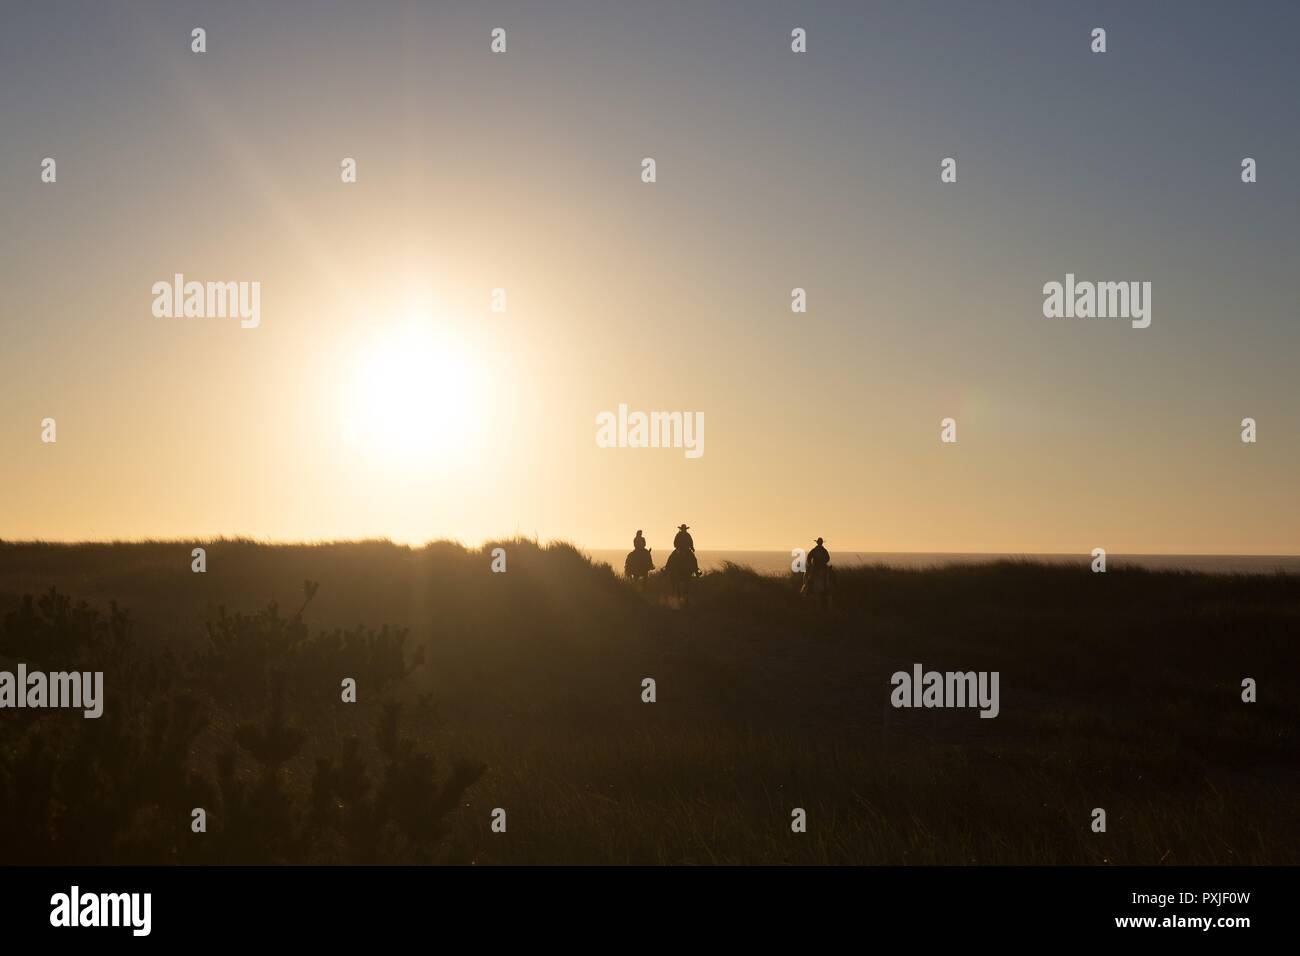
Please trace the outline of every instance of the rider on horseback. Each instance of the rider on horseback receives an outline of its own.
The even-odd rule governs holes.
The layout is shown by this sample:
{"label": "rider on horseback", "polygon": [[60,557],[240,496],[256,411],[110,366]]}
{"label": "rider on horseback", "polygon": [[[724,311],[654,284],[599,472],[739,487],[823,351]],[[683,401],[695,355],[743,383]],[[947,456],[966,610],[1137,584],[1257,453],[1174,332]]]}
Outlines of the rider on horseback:
{"label": "rider on horseback", "polygon": [[641,530],[638,529],[634,538],[634,550],[627,555],[625,562],[625,577],[644,580],[654,567],[653,560],[651,554],[646,548],[646,542]]}
{"label": "rider on horseback", "polygon": [[669,561],[668,570],[684,577],[693,577],[699,573],[699,567],[695,552],[694,542],[686,524],[681,524],[673,542],[674,549]]}
{"label": "rider on horseback", "polygon": [[700,571],[693,540],[686,524],[681,524],[673,542],[674,548],[665,567],[665,572],[672,584],[675,597],[684,602],[687,598],[687,582],[699,575]]}
{"label": "rider on horseback", "polygon": [[818,537],[814,548],[810,550],[807,556],[807,570],[800,590],[803,595],[813,600],[818,607],[830,608],[835,585],[834,573],[830,565],[830,555],[823,545],[823,539]]}

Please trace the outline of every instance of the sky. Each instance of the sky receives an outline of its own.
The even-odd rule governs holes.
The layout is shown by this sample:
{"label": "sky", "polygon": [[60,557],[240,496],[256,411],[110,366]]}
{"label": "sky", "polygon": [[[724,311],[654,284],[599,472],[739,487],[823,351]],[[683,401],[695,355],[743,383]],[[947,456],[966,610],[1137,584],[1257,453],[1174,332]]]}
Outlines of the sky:
{"label": "sky", "polygon": [[[482,540],[520,534],[596,548],[628,546],[636,528],[663,549],[684,521],[702,549],[791,549],[823,535],[832,550],[1300,554],[1300,323],[1295,294],[1300,186],[1286,166],[1300,156],[1300,7],[1289,3],[770,2],[278,3],[5,3],[0,22],[0,538],[65,540],[163,538]],[[1044,284],[1069,274],[1082,280],[1151,282],[1151,322],[1043,317]],[[596,416],[619,408],[703,415],[704,449],[600,447]],[[155,282],[259,282],[260,320],[155,316]],[[1241,182],[1242,157],[1257,159],[1258,182]],[[791,52],[793,28],[807,30],[807,53]],[[956,159],[956,182],[940,182],[941,160]],[[792,289],[806,289],[807,312],[791,312]],[[1106,29],[1107,52],[1091,52],[1093,28]],[[207,52],[191,51],[193,28],[206,29]],[[343,158],[356,159],[356,183],[342,182]],[[1244,417],[1257,421],[1256,442],[1241,441]],[[491,51],[492,29],[506,30],[506,52]],[[940,441],[944,418],[956,421],[956,442]],[[44,158],[56,159],[57,181],[42,182]]]}

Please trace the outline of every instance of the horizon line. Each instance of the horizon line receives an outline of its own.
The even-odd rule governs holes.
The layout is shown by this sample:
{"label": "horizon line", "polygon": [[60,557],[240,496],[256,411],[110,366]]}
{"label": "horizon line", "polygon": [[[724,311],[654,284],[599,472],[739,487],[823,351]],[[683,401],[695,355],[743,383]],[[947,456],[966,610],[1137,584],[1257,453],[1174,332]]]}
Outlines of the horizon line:
{"label": "horizon line", "polygon": [[[10,539],[0,535],[0,546],[58,546],[62,547],[234,543],[273,547],[314,547],[351,544],[385,544],[417,550],[441,544],[451,544],[469,551],[482,550],[490,545],[514,541],[525,541],[544,548],[554,545],[567,546],[583,552],[623,552],[627,546],[587,546],[562,538],[543,539],[517,534],[511,536],[489,537],[474,545],[455,538],[432,538],[419,542],[403,541],[384,536],[347,538],[291,539],[260,538],[244,535],[230,535],[154,538],[90,538],[68,539],[42,538]],[[1037,551],[1021,549],[1000,549],[980,551],[942,550],[875,550],[864,548],[836,547],[830,550],[841,554],[989,556],[1029,556],[1062,557],[1091,556],[1091,551]],[[1184,551],[1131,551],[1107,550],[1107,555],[1135,557],[1225,557],[1300,558],[1300,552]],[[788,554],[791,550],[785,547],[749,548],[727,547],[696,548],[697,553]]]}

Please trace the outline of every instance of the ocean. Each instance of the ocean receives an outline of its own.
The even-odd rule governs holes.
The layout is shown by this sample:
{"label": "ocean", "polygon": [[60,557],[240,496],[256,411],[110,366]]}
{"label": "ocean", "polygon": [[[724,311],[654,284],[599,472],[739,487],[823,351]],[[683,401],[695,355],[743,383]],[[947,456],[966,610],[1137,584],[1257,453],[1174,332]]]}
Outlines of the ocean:
{"label": "ocean", "polygon": [[[1216,573],[1271,573],[1277,570],[1300,574],[1300,555],[1152,555],[1107,553],[1107,570],[1132,566]],[[960,553],[882,552],[856,552],[831,550],[832,565],[842,567],[882,564],[891,567],[912,569],[960,564],[983,563],[1005,559],[1038,561],[1055,564],[1076,564],[1087,569],[1092,563],[1091,554]],[[787,551],[747,551],[697,550],[697,557],[703,570],[717,569],[727,562],[748,566],[761,573],[774,574],[789,573],[792,558]],[[628,550],[586,549],[585,553],[594,560],[608,563],[620,572]],[[672,548],[654,548],[656,567],[662,567]]]}

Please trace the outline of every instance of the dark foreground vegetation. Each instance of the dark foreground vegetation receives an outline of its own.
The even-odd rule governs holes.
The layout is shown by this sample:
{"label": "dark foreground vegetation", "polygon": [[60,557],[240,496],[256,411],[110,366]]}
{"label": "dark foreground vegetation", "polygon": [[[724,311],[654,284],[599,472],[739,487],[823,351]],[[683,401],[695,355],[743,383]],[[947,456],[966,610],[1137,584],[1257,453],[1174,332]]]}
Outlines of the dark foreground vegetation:
{"label": "dark foreground vegetation", "polygon": [[[0,669],[103,670],[104,716],[88,721],[78,711],[0,710],[0,863],[277,862],[1256,864],[1300,862],[1300,576],[1210,576],[1006,563],[916,571],[864,568],[841,572],[835,610],[818,614],[801,602],[795,582],[732,567],[699,580],[689,608],[669,608],[656,580],[642,593],[570,547],[506,541],[508,572],[490,573],[491,553],[442,543],[414,550],[382,542],[277,546],[221,540],[207,544],[207,573],[191,573],[189,542],[67,546],[0,543]],[[973,710],[893,710],[889,676],[918,662],[933,670],[999,670],[1001,715],[989,721]],[[1241,702],[1244,677],[1258,681],[1258,703]],[[791,832],[792,809],[807,810],[807,833]],[[656,680],[657,702],[642,703],[642,679]],[[1107,810],[1106,833],[1089,828],[1096,807]],[[356,680],[357,703],[342,702],[343,679]],[[193,808],[206,809],[207,832],[192,831]],[[506,833],[492,832],[494,809],[506,810]]]}

